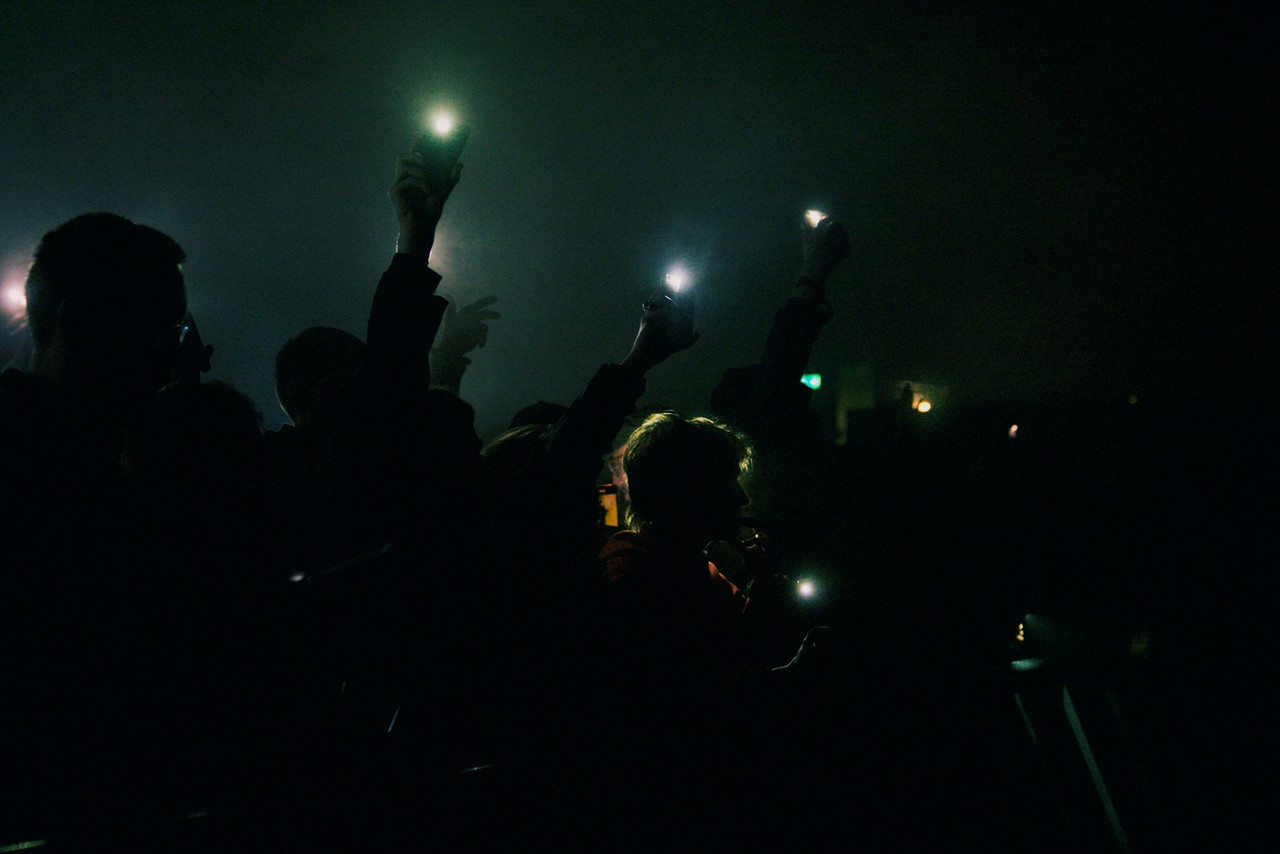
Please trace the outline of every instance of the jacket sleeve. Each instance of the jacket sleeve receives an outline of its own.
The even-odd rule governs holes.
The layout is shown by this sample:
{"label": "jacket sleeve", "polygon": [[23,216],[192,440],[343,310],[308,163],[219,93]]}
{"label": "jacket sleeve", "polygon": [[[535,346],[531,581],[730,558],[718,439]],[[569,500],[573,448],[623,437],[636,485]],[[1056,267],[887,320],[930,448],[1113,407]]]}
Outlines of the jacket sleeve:
{"label": "jacket sleeve", "polygon": [[589,488],[602,465],[602,456],[612,450],[612,441],[644,392],[646,385],[644,377],[618,365],[605,364],[596,372],[583,391],[552,429],[544,444],[543,470],[548,481],[557,482],[568,490]]}
{"label": "jacket sleeve", "polygon": [[366,337],[372,370],[381,378],[393,383],[403,391],[428,388],[431,383],[429,353],[444,316],[448,301],[434,293],[442,277],[428,266],[425,258],[397,253],[382,276],[372,301]]}
{"label": "jacket sleeve", "polygon": [[824,304],[801,298],[791,298],[776,312],[761,359],[754,398],[762,412],[776,411],[790,404],[821,329],[829,317],[829,308]]}

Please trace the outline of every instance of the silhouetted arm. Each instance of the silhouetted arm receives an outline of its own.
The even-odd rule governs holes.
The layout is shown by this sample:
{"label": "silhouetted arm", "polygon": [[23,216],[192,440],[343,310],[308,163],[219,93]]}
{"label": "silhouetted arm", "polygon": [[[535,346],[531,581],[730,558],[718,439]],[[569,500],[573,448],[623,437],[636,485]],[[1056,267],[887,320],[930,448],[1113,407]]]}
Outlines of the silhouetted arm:
{"label": "silhouetted arm", "polygon": [[402,392],[428,388],[431,383],[429,353],[447,307],[447,301],[433,293],[442,278],[428,266],[435,233],[445,203],[460,177],[462,165],[457,163],[446,178],[440,180],[420,153],[412,151],[399,156],[394,180],[388,192],[395,211],[399,228],[396,253],[379,283],[372,302],[366,338],[369,349],[371,369],[380,380],[399,385]]}
{"label": "silhouetted arm", "polygon": [[439,343],[431,350],[431,372],[433,385],[447,389],[459,395],[462,376],[470,362],[466,354],[476,348],[483,348],[487,342],[489,321],[500,317],[499,313],[488,308],[497,300],[497,296],[488,296],[461,308],[450,300],[445,311],[443,329]]}

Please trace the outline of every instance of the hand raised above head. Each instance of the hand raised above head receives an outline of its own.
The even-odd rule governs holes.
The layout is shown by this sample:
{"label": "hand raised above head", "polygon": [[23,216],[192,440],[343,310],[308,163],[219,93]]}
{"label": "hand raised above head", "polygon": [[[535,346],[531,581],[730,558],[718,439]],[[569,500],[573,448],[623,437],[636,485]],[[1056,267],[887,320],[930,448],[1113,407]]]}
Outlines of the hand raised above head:
{"label": "hand raised above head", "polygon": [[454,300],[449,300],[443,322],[443,330],[440,343],[436,349],[441,352],[456,356],[461,356],[476,348],[485,346],[489,330],[488,321],[497,319],[502,315],[488,308],[497,300],[497,296],[488,296],[460,308]]}
{"label": "hand raised above head", "polygon": [[694,309],[694,300],[691,292],[680,293],[664,290],[660,295],[646,301],[640,325],[630,353],[622,364],[643,374],[675,353],[690,348],[701,335],[693,329]]}
{"label": "hand raised above head", "polygon": [[804,264],[801,275],[805,278],[823,282],[830,274],[851,252],[851,243],[848,233],[841,224],[828,218],[823,218],[814,227],[805,230],[803,241]]}
{"label": "hand raised above head", "polygon": [[441,177],[421,153],[411,150],[398,156],[395,176],[388,192],[394,208],[400,232],[396,251],[407,254],[429,254],[434,238],[435,229],[442,215],[445,203],[459,180],[463,166],[460,162],[453,165],[446,176]]}

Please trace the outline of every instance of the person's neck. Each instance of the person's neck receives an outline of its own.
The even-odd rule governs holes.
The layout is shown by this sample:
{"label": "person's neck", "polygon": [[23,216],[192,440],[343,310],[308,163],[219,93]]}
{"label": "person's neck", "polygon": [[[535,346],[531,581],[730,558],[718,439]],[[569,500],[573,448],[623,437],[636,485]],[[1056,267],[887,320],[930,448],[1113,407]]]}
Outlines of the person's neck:
{"label": "person's neck", "polygon": [[54,389],[70,409],[74,410],[76,417],[116,430],[126,423],[132,410],[125,394],[103,378],[95,363],[78,359],[64,349],[55,346],[47,349],[37,349],[33,354],[29,373]]}

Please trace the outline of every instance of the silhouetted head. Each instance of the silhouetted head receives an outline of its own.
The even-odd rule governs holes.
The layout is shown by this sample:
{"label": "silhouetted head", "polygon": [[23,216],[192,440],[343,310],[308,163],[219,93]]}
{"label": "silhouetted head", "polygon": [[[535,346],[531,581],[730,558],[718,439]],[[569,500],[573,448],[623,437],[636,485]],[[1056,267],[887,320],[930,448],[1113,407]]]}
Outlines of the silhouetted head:
{"label": "silhouetted head", "polygon": [[508,425],[508,430],[512,430],[529,425],[542,425],[546,426],[555,425],[568,409],[563,405],[546,401],[540,401],[522,408],[514,415]]}
{"label": "silhouetted head", "polygon": [[89,213],[73,219],[45,235],[34,256],[26,284],[27,316],[34,344],[33,371],[56,382],[86,389],[104,400],[157,392],[168,380],[177,349],[178,327],[186,311],[186,296],[181,266],[185,254],[174,241],[159,231],[110,213]]}
{"label": "silhouetted head", "polygon": [[350,400],[355,379],[367,360],[367,345],[355,335],[333,327],[318,326],[309,328],[290,339],[278,353],[275,365],[275,383],[278,402],[297,427],[333,428],[344,415],[344,411]]}
{"label": "silhouetted head", "polygon": [[737,519],[749,499],[738,480],[749,467],[751,453],[747,442],[741,435],[708,418],[685,419],[674,413],[666,412],[651,415],[629,436],[624,457],[624,465],[630,492],[630,520],[633,528],[641,529],[650,526],[702,541],[733,538],[737,531]]}
{"label": "silhouetted head", "polygon": [[483,447],[481,455],[487,475],[491,481],[508,485],[522,476],[531,462],[535,460],[551,428],[545,424],[526,424],[506,431]]}

